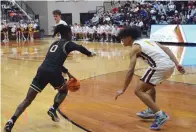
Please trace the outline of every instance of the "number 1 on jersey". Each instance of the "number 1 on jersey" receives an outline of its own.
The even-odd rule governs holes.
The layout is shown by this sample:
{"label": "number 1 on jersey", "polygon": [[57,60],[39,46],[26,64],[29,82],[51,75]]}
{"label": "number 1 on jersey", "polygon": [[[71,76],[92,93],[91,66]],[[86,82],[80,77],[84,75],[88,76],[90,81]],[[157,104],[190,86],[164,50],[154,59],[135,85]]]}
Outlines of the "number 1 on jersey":
{"label": "number 1 on jersey", "polygon": [[54,45],[50,48],[50,52],[55,52],[57,50],[58,46],[59,45]]}

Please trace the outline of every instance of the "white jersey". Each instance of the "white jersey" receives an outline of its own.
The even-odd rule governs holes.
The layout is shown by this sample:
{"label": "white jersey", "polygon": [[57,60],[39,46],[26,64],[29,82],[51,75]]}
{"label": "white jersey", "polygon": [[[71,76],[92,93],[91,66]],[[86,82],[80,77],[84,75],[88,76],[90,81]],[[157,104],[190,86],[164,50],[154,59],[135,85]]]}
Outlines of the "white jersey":
{"label": "white jersey", "polygon": [[97,29],[96,26],[93,26],[93,30],[94,32],[98,30]]}
{"label": "white jersey", "polygon": [[66,25],[68,24],[64,21],[62,20],[61,20],[59,22],[54,25],[56,26],[61,24]]}
{"label": "white jersey", "polygon": [[16,25],[14,25],[11,30],[12,33],[16,32]]}
{"label": "white jersey", "polygon": [[71,28],[72,33],[74,33],[74,27],[72,25]]}
{"label": "white jersey", "polygon": [[[54,25],[56,26],[61,24],[66,25],[68,24],[65,22],[66,21],[61,20],[59,22]],[[58,39],[61,39],[61,35],[59,33],[57,36]]]}
{"label": "white jersey", "polygon": [[139,56],[140,57],[148,63],[152,68],[157,69],[165,69],[170,68],[175,66],[174,62],[170,59],[170,58],[157,44],[157,43],[149,39],[138,39],[133,42],[133,44],[139,44],[141,46],[142,52]]}
{"label": "white jersey", "polygon": [[102,33],[100,34],[105,33],[105,26],[103,25],[101,26],[100,27],[100,33]]}
{"label": "white jersey", "polygon": [[92,34],[94,33],[94,29],[91,27],[90,26],[88,31],[91,35]]}
{"label": "white jersey", "polygon": [[112,29],[112,30],[111,34],[117,36],[117,28],[113,26]]}

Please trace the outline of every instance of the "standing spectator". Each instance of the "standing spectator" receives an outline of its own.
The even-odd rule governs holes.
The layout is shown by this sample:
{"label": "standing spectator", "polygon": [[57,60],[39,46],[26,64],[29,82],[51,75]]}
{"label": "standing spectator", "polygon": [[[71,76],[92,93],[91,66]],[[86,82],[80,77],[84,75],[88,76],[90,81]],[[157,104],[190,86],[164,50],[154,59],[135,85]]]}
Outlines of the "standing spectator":
{"label": "standing spectator", "polygon": [[12,35],[15,36],[16,30],[16,24],[14,24],[11,29]]}
{"label": "standing spectator", "polygon": [[173,2],[170,2],[168,5],[168,16],[173,16],[175,11],[176,7]]}
{"label": "standing spectator", "polygon": [[19,22],[16,26],[16,41],[20,41],[21,35],[21,30]]}
{"label": "standing spectator", "polygon": [[4,23],[3,28],[4,40],[2,41],[7,42],[9,41],[9,37],[8,30],[9,26],[6,22],[5,20]]}

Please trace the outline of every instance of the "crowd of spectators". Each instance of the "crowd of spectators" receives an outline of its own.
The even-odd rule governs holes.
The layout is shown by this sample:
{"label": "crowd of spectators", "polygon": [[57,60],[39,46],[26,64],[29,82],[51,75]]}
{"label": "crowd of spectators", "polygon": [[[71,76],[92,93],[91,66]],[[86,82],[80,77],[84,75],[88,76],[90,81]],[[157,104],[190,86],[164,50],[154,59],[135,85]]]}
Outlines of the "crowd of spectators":
{"label": "crowd of spectators", "polygon": [[1,2],[1,13],[2,19],[5,19],[10,22],[18,22],[22,20],[25,21],[23,20],[28,20],[28,18],[16,5],[16,4],[15,0],[10,0],[4,1],[6,0],[2,1]]}
{"label": "crowd of spectators", "polygon": [[113,0],[111,3],[112,9],[105,12],[105,13],[101,14],[97,14],[92,18],[91,23],[94,25],[100,24],[102,25],[106,23],[109,24],[128,26],[128,25],[133,26],[135,25],[141,27],[144,32],[150,31],[149,30],[151,25],[154,24],[196,24],[196,0],[195,2],[191,1],[144,1],[142,2],[128,1],[123,5],[120,4],[120,0],[118,4],[114,4]]}

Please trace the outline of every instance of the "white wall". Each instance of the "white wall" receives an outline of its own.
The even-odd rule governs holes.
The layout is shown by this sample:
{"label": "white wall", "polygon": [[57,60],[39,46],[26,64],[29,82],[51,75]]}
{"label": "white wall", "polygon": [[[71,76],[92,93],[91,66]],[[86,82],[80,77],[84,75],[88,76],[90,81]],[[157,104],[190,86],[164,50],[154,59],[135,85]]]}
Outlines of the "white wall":
{"label": "white wall", "polygon": [[41,29],[44,29],[45,30],[45,34],[48,34],[48,6],[47,1],[25,1],[25,2],[28,6],[32,8],[33,11],[37,14],[39,14],[40,24]]}
{"label": "white wall", "polygon": [[85,1],[71,2],[61,2],[50,1],[46,2],[48,3],[48,31],[49,33],[51,28],[55,23],[55,22],[53,18],[52,12],[57,9],[61,10],[62,13],[72,13],[72,22],[75,23],[80,23],[80,13],[86,13],[91,10],[96,10],[96,6],[103,6],[103,1],[87,1],[89,2]]}

